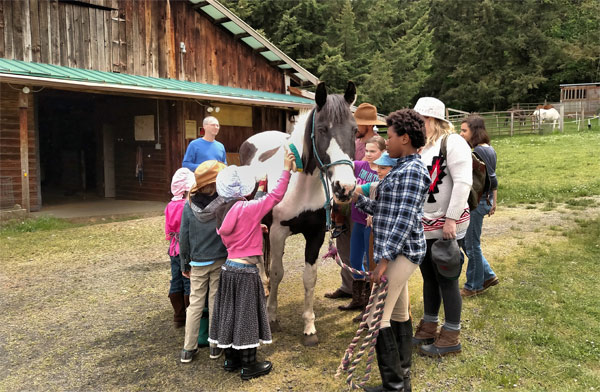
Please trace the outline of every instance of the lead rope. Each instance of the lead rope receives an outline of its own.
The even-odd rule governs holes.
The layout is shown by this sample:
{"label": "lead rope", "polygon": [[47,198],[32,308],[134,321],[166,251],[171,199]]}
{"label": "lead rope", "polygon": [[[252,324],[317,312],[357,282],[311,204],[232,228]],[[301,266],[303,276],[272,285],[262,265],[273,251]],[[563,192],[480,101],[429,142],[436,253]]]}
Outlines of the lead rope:
{"label": "lead rope", "polygon": [[[375,347],[381,325],[381,321],[383,313],[384,304],[388,291],[388,285],[387,278],[383,275],[381,283],[375,285],[374,291],[372,290],[360,324],[354,337],[345,352],[340,364],[337,369],[335,376],[337,378],[343,373],[347,374],[345,382],[353,389],[364,389],[364,386],[369,379],[374,359]],[[336,263],[342,268],[352,273],[366,277],[370,277],[372,273],[357,270],[344,264],[339,257],[331,239],[329,240],[329,251],[323,258],[335,256]],[[357,382],[354,381],[354,373],[364,354],[368,351],[364,376]],[[375,307],[370,328],[367,322],[370,313],[373,307]],[[356,353],[354,351],[361,339],[363,332],[367,333],[362,339],[362,343],[359,349]]]}

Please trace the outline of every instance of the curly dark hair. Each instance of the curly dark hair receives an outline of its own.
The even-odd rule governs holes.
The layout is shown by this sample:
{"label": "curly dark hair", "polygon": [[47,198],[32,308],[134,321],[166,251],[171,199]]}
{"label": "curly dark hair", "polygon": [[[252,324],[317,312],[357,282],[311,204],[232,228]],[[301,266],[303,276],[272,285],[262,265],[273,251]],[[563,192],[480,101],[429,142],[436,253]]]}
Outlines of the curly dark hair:
{"label": "curly dark hair", "polygon": [[403,109],[390,113],[386,118],[387,127],[392,127],[397,135],[400,136],[404,134],[408,134],[411,141],[411,145],[417,149],[425,145],[425,123],[423,117],[415,111],[411,109]]}

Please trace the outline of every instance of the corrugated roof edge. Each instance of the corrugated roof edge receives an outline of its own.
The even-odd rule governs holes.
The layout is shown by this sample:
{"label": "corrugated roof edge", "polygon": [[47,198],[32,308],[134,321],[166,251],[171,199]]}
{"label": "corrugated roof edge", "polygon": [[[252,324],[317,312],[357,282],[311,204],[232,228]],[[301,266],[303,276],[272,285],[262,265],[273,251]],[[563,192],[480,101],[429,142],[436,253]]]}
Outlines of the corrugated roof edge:
{"label": "corrugated roof edge", "polygon": [[102,90],[116,91],[128,89],[136,93],[149,93],[161,95],[175,96],[194,98],[205,98],[223,102],[240,102],[263,104],[270,106],[296,106],[301,107],[312,106],[314,102],[308,99],[291,95],[192,82],[173,79],[168,79],[74,68],[49,64],[33,63],[0,58],[0,82],[11,78],[21,82],[28,80],[38,82],[39,85],[43,85],[44,80],[55,85],[65,84],[72,85],[77,84],[84,85],[90,88],[97,87]]}
{"label": "corrugated roof edge", "polygon": [[[210,4],[219,11],[227,16],[231,20],[264,45],[270,50],[275,53],[280,57],[295,70],[302,75],[309,81],[315,85],[319,84],[319,79],[314,75],[301,66],[292,59],[263,36],[256,31],[236,15],[216,0],[206,0],[206,2]],[[190,0],[191,4],[195,2]]]}

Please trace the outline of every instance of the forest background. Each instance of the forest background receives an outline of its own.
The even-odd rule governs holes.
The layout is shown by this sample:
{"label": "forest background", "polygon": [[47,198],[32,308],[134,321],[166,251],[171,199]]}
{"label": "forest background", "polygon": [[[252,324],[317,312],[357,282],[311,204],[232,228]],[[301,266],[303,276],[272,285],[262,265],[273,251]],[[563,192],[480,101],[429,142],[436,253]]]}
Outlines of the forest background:
{"label": "forest background", "polygon": [[368,102],[375,104],[381,114],[412,105],[419,96],[434,96],[443,100],[448,106],[468,111],[503,110],[518,102],[555,102],[559,100],[559,83],[600,82],[600,0],[513,0],[509,1],[473,0],[220,0],[226,6],[300,64],[330,86],[334,92],[341,92],[349,79],[357,83],[359,94],[357,103]]}

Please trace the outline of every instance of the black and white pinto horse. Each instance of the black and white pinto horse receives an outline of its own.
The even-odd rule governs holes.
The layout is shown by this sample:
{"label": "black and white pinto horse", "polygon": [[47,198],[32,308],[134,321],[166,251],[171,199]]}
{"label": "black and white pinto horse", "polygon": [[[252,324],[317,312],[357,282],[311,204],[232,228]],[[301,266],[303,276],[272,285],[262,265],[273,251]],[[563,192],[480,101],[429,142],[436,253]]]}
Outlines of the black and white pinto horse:
{"label": "black and white pinto horse", "polygon": [[355,83],[349,82],[344,95],[328,95],[324,83],[318,85],[315,97],[315,106],[311,111],[300,116],[291,134],[277,131],[265,131],[252,136],[240,146],[240,160],[242,165],[250,165],[258,176],[267,175],[269,189],[274,187],[283,169],[283,158],[290,143],[294,146],[302,163],[303,171],[292,173],[288,189],[283,199],[272,211],[272,219],[269,230],[270,256],[270,291],[267,304],[270,323],[273,331],[280,331],[277,315],[277,302],[278,288],[284,273],[282,260],[286,238],[293,234],[302,234],[306,241],[303,280],[305,291],[303,311],[304,329],[303,345],[312,346],[318,343],[315,325],[314,302],[314,292],[317,276],[317,260],[319,251],[324,241],[326,230],[326,205],[332,201],[348,202],[356,185],[352,163],[355,153],[355,136],[357,125],[349,107],[356,99]]}

